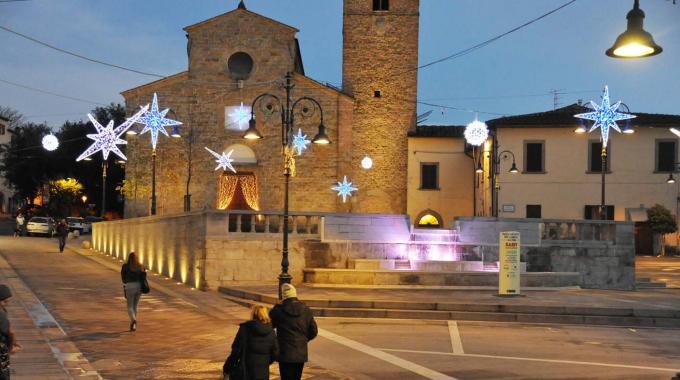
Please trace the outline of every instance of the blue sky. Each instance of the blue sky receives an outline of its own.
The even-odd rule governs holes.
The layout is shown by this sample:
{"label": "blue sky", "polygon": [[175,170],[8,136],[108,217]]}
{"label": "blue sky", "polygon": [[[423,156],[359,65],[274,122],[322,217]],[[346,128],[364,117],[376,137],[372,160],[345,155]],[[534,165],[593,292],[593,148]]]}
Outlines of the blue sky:
{"label": "blue sky", "polygon": [[[603,53],[626,27],[625,15],[632,7],[633,0],[578,0],[572,5],[549,17],[468,55],[419,71],[419,99],[446,106],[495,113],[478,115],[481,120],[507,115],[550,110],[553,106],[552,88],[561,90],[559,104],[563,106],[580,99],[597,101],[605,84],[609,84],[612,101],[623,100],[633,111],[680,114],[680,7],[667,0],[641,0],[641,7],[646,12],[645,27],[665,50],[660,56],[639,60],[619,60],[606,57]],[[186,69],[186,39],[181,28],[236,8],[238,0],[30,0],[0,4],[0,24],[57,46],[112,63],[161,74],[172,74]],[[154,79],[89,63],[45,48],[0,30],[0,78],[97,103],[122,102],[121,91]],[[425,63],[471,46],[510,29],[567,2],[563,0],[421,0],[420,63]],[[306,74],[320,81],[341,84],[342,0],[245,0],[249,9],[298,28]],[[64,99],[29,91],[0,83],[0,105],[15,108],[35,122],[47,121],[50,126],[59,126],[65,120],[81,119],[95,104]],[[420,105],[419,112],[434,110],[427,124],[467,124],[475,114]]]}

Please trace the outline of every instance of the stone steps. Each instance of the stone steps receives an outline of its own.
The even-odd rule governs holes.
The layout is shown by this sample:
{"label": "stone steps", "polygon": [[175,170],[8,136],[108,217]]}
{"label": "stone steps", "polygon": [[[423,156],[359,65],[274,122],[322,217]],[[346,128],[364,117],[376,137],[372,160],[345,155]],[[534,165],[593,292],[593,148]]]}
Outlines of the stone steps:
{"label": "stone steps", "polygon": [[[663,310],[567,306],[519,305],[490,304],[449,303],[386,301],[366,301],[302,299],[312,310],[316,317],[415,319],[422,320],[462,320],[529,323],[576,324],[647,327],[665,327],[680,328],[680,310]],[[257,304],[273,305],[278,301],[275,296],[222,286],[219,291],[232,301],[247,307]]]}

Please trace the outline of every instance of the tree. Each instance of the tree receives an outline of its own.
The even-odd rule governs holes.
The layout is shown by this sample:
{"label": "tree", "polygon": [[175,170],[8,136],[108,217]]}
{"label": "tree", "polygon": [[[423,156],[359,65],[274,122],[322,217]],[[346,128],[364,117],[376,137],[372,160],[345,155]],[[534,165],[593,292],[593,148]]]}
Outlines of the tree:
{"label": "tree", "polygon": [[70,178],[65,179],[53,180],[49,182],[49,197],[48,208],[51,215],[66,216],[70,216],[74,206],[80,205],[80,197],[84,186],[76,179]]}
{"label": "tree", "polygon": [[5,117],[3,118],[9,119],[9,125],[10,129],[18,127],[25,123],[25,119],[23,115],[18,111],[8,107],[0,106],[0,116]]}
{"label": "tree", "polygon": [[651,229],[660,238],[659,242],[660,252],[657,252],[661,255],[665,255],[665,246],[664,235],[676,232],[677,230],[677,223],[674,217],[668,209],[661,205],[657,204],[647,210],[649,224]]}

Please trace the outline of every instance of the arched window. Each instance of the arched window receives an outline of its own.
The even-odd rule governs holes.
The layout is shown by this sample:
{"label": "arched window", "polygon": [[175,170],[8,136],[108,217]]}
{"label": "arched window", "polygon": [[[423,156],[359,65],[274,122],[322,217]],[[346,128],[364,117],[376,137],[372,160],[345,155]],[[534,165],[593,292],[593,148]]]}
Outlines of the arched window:
{"label": "arched window", "polygon": [[255,154],[253,150],[249,147],[245,145],[241,144],[234,144],[225,148],[225,152],[233,151],[231,158],[234,159],[234,165],[251,165],[257,163],[257,159]]}
{"label": "arched window", "polygon": [[443,228],[443,223],[442,218],[437,212],[428,209],[420,213],[416,219],[415,228]]}

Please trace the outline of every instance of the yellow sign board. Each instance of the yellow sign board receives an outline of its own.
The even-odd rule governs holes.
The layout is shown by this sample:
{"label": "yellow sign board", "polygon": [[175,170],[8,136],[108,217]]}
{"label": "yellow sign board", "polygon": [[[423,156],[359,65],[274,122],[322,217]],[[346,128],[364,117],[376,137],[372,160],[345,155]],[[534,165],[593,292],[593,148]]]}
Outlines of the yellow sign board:
{"label": "yellow sign board", "polygon": [[499,238],[499,295],[520,295],[520,232],[514,231],[501,231]]}

